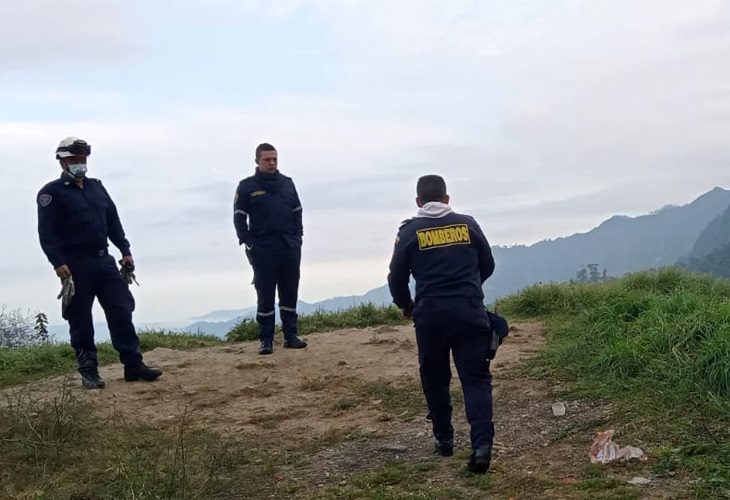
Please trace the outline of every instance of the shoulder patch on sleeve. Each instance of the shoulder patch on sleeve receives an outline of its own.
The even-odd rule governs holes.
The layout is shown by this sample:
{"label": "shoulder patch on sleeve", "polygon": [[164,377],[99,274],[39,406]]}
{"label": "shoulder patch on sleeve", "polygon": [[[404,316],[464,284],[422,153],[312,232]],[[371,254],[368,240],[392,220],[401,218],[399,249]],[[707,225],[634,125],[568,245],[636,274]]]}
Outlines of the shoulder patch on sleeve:
{"label": "shoulder patch on sleeve", "polygon": [[44,194],[39,195],[38,200],[39,205],[43,207],[49,206],[52,200],[52,196],[49,194],[44,193]]}

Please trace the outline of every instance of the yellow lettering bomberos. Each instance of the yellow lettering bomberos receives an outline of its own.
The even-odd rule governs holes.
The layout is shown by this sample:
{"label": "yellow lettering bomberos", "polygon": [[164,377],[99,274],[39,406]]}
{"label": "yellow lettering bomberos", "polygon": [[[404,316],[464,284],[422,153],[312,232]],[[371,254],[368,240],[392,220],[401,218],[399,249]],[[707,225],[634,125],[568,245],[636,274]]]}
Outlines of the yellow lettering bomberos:
{"label": "yellow lettering bomberos", "polygon": [[439,227],[417,230],[417,236],[420,250],[426,250],[434,248],[442,247],[461,244],[471,244],[468,226],[465,224],[458,224],[447,226]]}

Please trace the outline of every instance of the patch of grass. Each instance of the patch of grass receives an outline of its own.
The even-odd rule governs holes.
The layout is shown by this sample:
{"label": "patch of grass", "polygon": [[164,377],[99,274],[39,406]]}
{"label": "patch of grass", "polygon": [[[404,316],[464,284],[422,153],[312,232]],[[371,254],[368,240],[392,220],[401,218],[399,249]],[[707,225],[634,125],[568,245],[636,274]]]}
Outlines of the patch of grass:
{"label": "patch of grass", "polygon": [[484,491],[488,491],[494,488],[494,474],[490,473],[478,475],[479,474],[472,474],[465,470],[464,470],[463,474],[467,477],[467,481],[469,485],[479,490]]}
{"label": "patch of grass", "polygon": [[[96,414],[91,406],[75,398],[68,387],[53,395],[39,395],[24,391],[10,392],[0,410],[0,491],[0,498],[131,498],[143,499],[174,498],[185,499],[226,497],[231,491],[251,493],[246,476],[263,472],[268,461],[254,462],[260,454],[245,444],[202,431],[188,429],[184,414],[179,425],[170,429],[156,429]],[[259,489],[272,487],[269,475],[257,478]]]}
{"label": "patch of grass", "polygon": [[311,453],[320,446],[329,447],[346,440],[350,434],[348,430],[340,428],[330,427],[325,432],[318,436],[310,436],[313,438],[310,444],[311,449]]}
{"label": "patch of grass", "polygon": [[730,443],[719,443],[711,444],[703,443],[701,444],[691,444],[673,448],[666,448],[660,451],[659,459],[654,466],[654,473],[661,475],[690,472],[699,476],[693,486],[694,493],[700,498],[705,498],[715,496],[730,496]]}
{"label": "patch of grass", "polygon": [[317,378],[304,378],[302,382],[299,385],[300,390],[307,392],[316,392],[324,390],[332,387],[333,383],[331,378],[319,377]]}
{"label": "patch of grass", "polygon": [[590,430],[601,428],[609,421],[605,418],[601,418],[599,419],[591,419],[584,421],[578,421],[569,423],[562,428],[552,431],[549,435],[550,440],[554,442],[559,441],[571,436]]}
{"label": "patch of grass", "polygon": [[155,330],[144,330],[139,333],[140,343],[140,347],[143,352],[152,350],[159,347],[180,350],[189,350],[223,345],[225,342],[218,337],[212,335],[200,334],[194,334],[178,332]]}
{"label": "patch of grass", "polygon": [[387,462],[379,468],[352,478],[349,485],[328,488],[313,498],[342,499],[376,499],[380,500],[393,499],[412,500],[419,499],[427,500],[446,499],[459,499],[474,498],[460,489],[439,484],[433,484],[424,480],[432,474],[435,464],[429,462],[410,464]]}
{"label": "patch of grass", "polygon": [[376,439],[380,436],[378,432],[374,430],[367,428],[361,428],[347,435],[347,438],[356,441],[363,442],[370,441]]}
{"label": "patch of grass", "polygon": [[356,399],[348,397],[344,397],[346,398],[341,398],[335,401],[332,406],[332,409],[335,414],[338,414],[346,412],[357,407],[359,403]]}
{"label": "patch of grass", "polygon": [[609,490],[584,492],[581,496],[581,500],[637,500],[642,498],[640,489],[626,485],[622,485]]}
{"label": "patch of grass", "polygon": [[583,491],[592,492],[608,490],[616,488],[623,485],[620,481],[610,478],[599,477],[595,478],[591,478],[583,480],[575,484],[575,489]]}
{"label": "patch of grass", "polygon": [[391,486],[403,483],[410,479],[416,471],[414,467],[399,463],[390,463],[355,480],[354,484],[362,488],[370,488],[374,486]]}
{"label": "patch of grass", "polygon": [[265,429],[272,429],[278,426],[279,423],[291,419],[296,418],[302,414],[302,412],[298,410],[290,410],[285,413],[276,413],[256,415],[248,419],[247,423],[260,426]]}
{"label": "patch of grass", "polygon": [[[488,484],[488,488],[513,495],[518,498],[539,498],[544,496],[545,492],[557,487],[557,482],[548,479],[535,474],[527,474],[520,470],[505,470],[498,474],[490,474],[491,478]],[[478,476],[474,476],[473,481],[484,481]]]}
{"label": "patch of grass", "polygon": [[409,419],[417,415],[424,414],[425,410],[425,402],[420,385],[406,379],[399,381],[390,381],[380,380],[363,383],[358,390],[361,399],[373,402],[378,402],[379,406],[391,414],[405,419]]}
{"label": "patch of grass", "polygon": [[702,493],[712,496],[727,490],[730,479],[730,460],[720,444],[730,442],[730,282],[671,268],[639,273],[601,284],[555,284],[534,286],[500,302],[500,311],[512,317],[543,319],[548,326],[548,348],[531,363],[531,373],[553,380],[558,379],[569,383],[569,396],[611,400],[617,406],[616,419],[631,435],[617,437],[621,443],[638,437],[651,444],[685,450],[686,443],[695,443],[693,453],[678,452],[659,461],[665,467],[674,464],[705,485]]}
{"label": "patch of grass", "polygon": [[605,465],[598,463],[587,463],[584,468],[584,476],[587,478],[594,479],[603,477],[605,470]]}
{"label": "patch of grass", "polygon": [[[64,344],[49,343],[29,347],[7,348],[0,348],[0,388],[24,383],[49,376],[62,374],[74,371],[77,365],[74,352],[70,345]],[[163,347],[172,349],[187,350],[224,344],[222,340],[214,336],[158,331],[141,331],[139,335],[141,351],[148,351],[158,347]],[[98,359],[100,364],[107,364],[118,360],[118,354],[109,342],[102,342],[97,345],[98,351]]]}
{"label": "patch of grass", "polygon": [[[333,312],[318,311],[310,314],[300,316],[298,320],[298,329],[300,334],[306,334],[348,328],[363,328],[384,325],[398,325],[407,324],[409,320],[404,319],[400,310],[394,306],[379,306],[370,303],[358,305],[354,307]],[[226,338],[231,342],[254,340],[258,339],[258,325],[253,318],[245,318],[227,333]],[[281,327],[277,326],[277,333]]]}

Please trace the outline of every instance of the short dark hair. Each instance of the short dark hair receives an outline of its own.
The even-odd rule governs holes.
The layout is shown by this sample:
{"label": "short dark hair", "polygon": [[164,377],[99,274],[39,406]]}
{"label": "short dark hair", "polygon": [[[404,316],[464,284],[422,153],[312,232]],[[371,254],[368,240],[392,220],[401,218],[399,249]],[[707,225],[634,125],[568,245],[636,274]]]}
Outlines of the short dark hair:
{"label": "short dark hair", "polygon": [[262,152],[267,151],[276,151],[276,148],[272,145],[268,143],[262,143],[257,146],[255,153],[255,157],[257,161],[259,160]]}
{"label": "short dark hair", "polygon": [[419,178],[417,184],[417,195],[422,203],[426,203],[441,200],[447,196],[446,184],[443,178],[437,175],[427,175]]}

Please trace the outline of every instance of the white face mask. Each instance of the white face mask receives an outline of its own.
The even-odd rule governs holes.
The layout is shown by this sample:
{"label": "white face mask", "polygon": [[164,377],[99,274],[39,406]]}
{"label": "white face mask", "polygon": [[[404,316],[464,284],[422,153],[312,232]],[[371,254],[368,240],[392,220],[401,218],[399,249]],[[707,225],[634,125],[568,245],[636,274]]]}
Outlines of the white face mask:
{"label": "white face mask", "polygon": [[87,166],[84,164],[78,163],[80,164],[69,164],[67,167],[67,171],[68,175],[76,179],[80,179],[84,178],[87,171]]}

